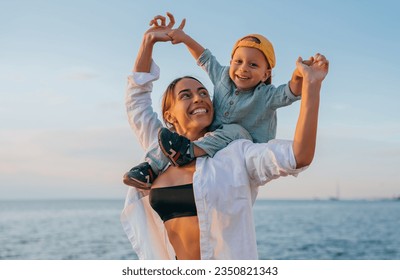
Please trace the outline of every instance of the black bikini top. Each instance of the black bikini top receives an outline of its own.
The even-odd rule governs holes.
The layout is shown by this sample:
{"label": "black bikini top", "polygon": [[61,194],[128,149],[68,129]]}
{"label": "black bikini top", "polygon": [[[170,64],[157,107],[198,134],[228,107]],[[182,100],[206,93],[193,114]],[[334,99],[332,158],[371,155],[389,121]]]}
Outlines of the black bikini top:
{"label": "black bikini top", "polygon": [[197,216],[197,212],[194,198],[193,189],[193,184],[192,183],[188,184],[169,187],[157,188],[151,189],[149,194],[150,204],[154,210],[158,213],[162,220],[165,222],[170,219],[181,217],[193,216]]}

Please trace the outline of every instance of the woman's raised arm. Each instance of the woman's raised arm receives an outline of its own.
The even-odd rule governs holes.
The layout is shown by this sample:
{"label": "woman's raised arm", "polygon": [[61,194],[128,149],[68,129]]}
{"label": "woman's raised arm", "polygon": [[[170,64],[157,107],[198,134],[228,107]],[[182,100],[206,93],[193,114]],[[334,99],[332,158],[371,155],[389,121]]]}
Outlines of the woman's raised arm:
{"label": "woman's raised arm", "polygon": [[303,78],[302,91],[302,97],[299,116],[296,127],[293,143],[293,150],[297,165],[296,167],[299,168],[310,165],[314,157],[316,141],[320,95],[321,84],[328,72],[329,66],[329,62],[322,54],[316,54],[314,57],[311,65],[307,65],[303,63],[301,58],[297,59],[296,66]]}
{"label": "woman's raised arm", "polygon": [[151,27],[145,32],[133,69],[133,74],[128,77],[128,83],[126,93],[126,98],[125,102],[129,121],[131,127],[135,133],[144,149],[148,149],[151,144],[157,141],[157,136],[159,128],[163,126],[156,113],[153,111],[151,98],[152,82],[159,78],[159,68],[152,60],[153,47],[158,42],[164,42],[172,40],[167,34],[174,25],[173,15],[169,15],[170,21],[168,25],[165,25],[165,17],[161,16],[156,16],[150,23]]}

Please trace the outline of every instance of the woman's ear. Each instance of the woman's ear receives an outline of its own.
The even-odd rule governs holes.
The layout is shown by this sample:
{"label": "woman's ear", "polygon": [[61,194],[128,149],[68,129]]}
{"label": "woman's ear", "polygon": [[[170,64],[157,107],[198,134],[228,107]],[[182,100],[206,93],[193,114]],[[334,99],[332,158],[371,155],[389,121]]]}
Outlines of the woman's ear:
{"label": "woman's ear", "polygon": [[172,125],[176,122],[176,120],[169,111],[165,111],[164,114],[164,119],[169,123]]}

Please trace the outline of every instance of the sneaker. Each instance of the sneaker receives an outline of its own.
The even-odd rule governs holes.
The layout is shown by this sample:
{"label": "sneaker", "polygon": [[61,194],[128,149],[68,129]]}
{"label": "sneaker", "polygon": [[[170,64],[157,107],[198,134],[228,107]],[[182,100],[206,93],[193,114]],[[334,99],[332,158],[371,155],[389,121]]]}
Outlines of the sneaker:
{"label": "sneaker", "polygon": [[151,167],[147,162],[143,162],[137,166],[133,167],[130,171],[124,174],[123,180],[124,184],[138,188],[147,190],[151,188],[152,183],[153,183],[157,176],[157,174],[153,171]]}
{"label": "sneaker", "polygon": [[164,154],[174,166],[181,166],[185,165],[189,163],[195,159],[192,145],[190,140],[185,137],[173,132],[166,128],[162,128],[159,130],[158,137],[159,145],[161,149]]}

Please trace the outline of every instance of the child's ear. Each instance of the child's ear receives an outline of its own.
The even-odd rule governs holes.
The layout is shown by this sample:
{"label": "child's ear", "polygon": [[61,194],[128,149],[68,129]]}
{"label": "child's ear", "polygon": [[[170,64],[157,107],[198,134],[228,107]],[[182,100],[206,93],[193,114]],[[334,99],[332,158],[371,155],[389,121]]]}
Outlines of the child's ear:
{"label": "child's ear", "polygon": [[266,69],[268,70],[264,73],[263,77],[262,82],[265,82],[271,75],[271,69]]}

